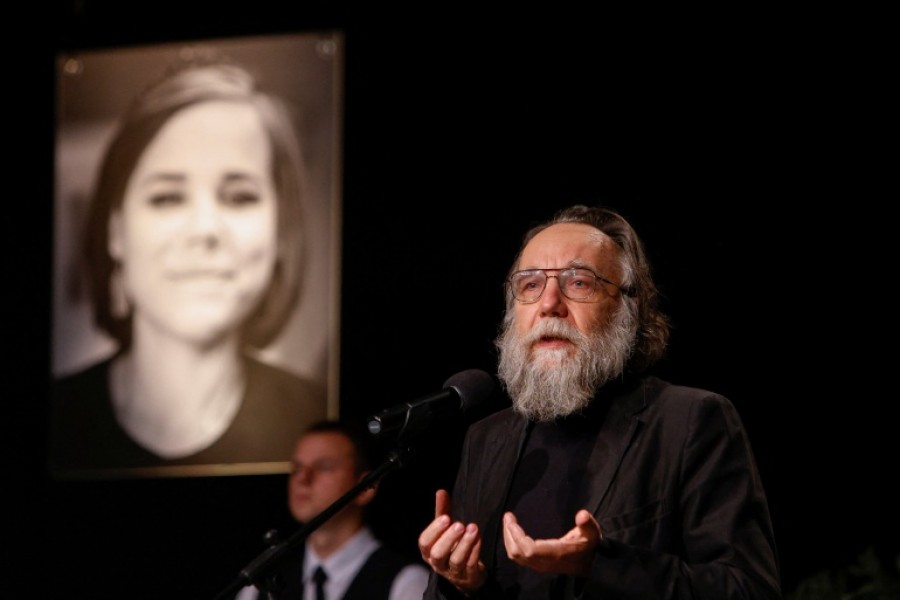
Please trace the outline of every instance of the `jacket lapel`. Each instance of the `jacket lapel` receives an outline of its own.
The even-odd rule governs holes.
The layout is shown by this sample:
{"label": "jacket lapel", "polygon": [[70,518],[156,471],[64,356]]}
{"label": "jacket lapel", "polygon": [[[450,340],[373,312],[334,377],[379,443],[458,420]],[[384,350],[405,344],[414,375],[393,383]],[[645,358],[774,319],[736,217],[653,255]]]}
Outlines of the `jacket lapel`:
{"label": "jacket lapel", "polygon": [[496,477],[491,485],[485,486],[483,498],[479,498],[481,522],[486,524],[482,540],[485,546],[482,553],[488,569],[492,571],[497,544],[502,543],[501,539],[502,515],[515,471],[515,467],[524,444],[528,431],[526,419],[510,411],[507,430],[509,435],[495,435],[485,445],[486,473],[505,473],[506,477]]}
{"label": "jacket lapel", "polygon": [[596,517],[601,503],[606,495],[627,451],[640,429],[641,423],[638,415],[646,406],[646,380],[623,395],[614,397],[608,400],[598,398],[598,400],[610,402],[609,410],[602,424],[600,432],[588,463],[588,468],[591,474],[590,489],[586,505]]}

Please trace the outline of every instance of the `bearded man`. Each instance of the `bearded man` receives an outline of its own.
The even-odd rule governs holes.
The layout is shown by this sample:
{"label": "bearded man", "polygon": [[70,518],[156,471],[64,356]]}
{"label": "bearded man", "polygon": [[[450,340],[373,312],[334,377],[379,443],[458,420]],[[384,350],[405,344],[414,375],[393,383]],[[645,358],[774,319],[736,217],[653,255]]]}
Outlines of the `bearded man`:
{"label": "bearded man", "polygon": [[467,431],[452,500],[445,489],[436,492],[435,518],[419,535],[419,550],[432,571],[424,598],[581,599],[781,599],[779,567],[768,505],[747,434],[731,401],[714,392],[670,384],[650,374],[651,367],[662,357],[669,337],[669,321],[661,311],[642,241],[621,214],[607,208],[576,205],[557,213],[551,220],[528,231],[506,282],[507,309],[496,344],[499,351],[498,375],[513,405],[474,424]]}

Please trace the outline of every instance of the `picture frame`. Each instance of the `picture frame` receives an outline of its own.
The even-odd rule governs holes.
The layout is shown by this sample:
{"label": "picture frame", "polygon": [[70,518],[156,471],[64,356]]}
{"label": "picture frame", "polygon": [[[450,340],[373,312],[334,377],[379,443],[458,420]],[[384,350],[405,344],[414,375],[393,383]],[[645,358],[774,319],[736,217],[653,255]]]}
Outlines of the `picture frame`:
{"label": "picture frame", "polygon": [[[287,473],[294,432],[298,434],[316,418],[338,418],[340,304],[342,79],[344,39],[340,31],[314,31],[298,33],[195,40],[136,46],[60,52],[56,58],[56,117],[54,163],[52,345],[48,467],[54,478],[98,479]],[[277,332],[262,346],[245,343],[246,325],[238,327],[242,360],[253,361],[255,375],[243,377],[242,397],[232,419],[217,418],[219,430],[227,421],[226,434],[208,444],[186,444],[200,450],[169,450],[147,443],[148,433],[134,439],[142,449],[130,452],[120,434],[132,437],[122,415],[128,402],[115,396],[124,386],[135,399],[134,383],[122,385],[123,355],[134,354],[148,336],[129,330],[127,346],[103,328],[97,317],[97,292],[91,293],[91,282],[99,279],[83,248],[96,236],[97,212],[91,208],[105,153],[120,126],[121,119],[139,94],[182,63],[216,63],[224,60],[250,73],[258,87],[282,103],[300,146],[298,179],[303,181],[302,224],[279,225],[274,271],[287,270],[281,260],[284,239],[302,238],[302,283]],[[247,418],[253,388],[281,386],[280,394],[301,389],[287,385],[295,377],[319,391],[313,398],[282,398],[267,405],[265,416]],[[168,385],[157,390],[171,389],[173,407],[178,390],[205,387],[200,367],[183,381],[173,375],[180,366],[164,367],[172,353],[162,351],[144,354],[143,364],[151,363]],[[163,425],[132,419],[132,429],[188,428],[193,421],[186,410]],[[128,280],[136,269],[126,258],[121,279]],[[93,371],[91,384],[84,383],[84,374],[100,363],[104,366],[100,373]],[[310,405],[298,419],[292,402]],[[230,435],[230,448],[212,451]],[[117,265],[105,281],[112,283],[119,270]],[[132,301],[132,310],[140,312],[142,300]],[[217,387],[219,381],[210,376],[207,387]],[[243,419],[241,434],[231,431]],[[288,213],[279,204],[278,219]],[[108,237],[116,226],[104,225]],[[222,387],[232,375],[220,377]],[[228,237],[224,234],[218,243],[226,245]]]}

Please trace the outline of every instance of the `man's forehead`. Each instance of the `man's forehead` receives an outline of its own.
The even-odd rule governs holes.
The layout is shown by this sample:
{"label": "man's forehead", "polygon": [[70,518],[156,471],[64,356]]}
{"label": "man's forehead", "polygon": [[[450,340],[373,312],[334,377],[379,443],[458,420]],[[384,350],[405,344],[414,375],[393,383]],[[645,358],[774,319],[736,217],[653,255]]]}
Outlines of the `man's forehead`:
{"label": "man's forehead", "polygon": [[[616,247],[611,238],[601,231],[590,225],[579,223],[562,223],[550,226],[537,234],[529,241],[522,253],[520,268],[548,268],[570,266],[580,264],[590,264],[614,257]],[[550,261],[554,264],[545,264]]]}
{"label": "man's forehead", "polygon": [[353,455],[353,445],[344,435],[334,432],[314,432],[306,435],[297,442],[294,453],[295,457],[303,455],[313,456],[318,458],[331,457],[339,458]]}

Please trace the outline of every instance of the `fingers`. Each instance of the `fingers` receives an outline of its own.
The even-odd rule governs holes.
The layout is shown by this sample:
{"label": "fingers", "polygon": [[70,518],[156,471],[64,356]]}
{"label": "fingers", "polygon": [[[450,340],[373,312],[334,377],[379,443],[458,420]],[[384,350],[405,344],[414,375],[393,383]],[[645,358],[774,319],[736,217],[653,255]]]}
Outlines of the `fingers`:
{"label": "fingers", "polygon": [[440,515],[429,524],[421,533],[418,540],[418,544],[423,560],[430,563],[430,557],[432,553],[432,549],[436,542],[438,541],[451,525],[451,520],[449,515]]}
{"label": "fingers", "polygon": [[471,523],[463,528],[461,523],[456,523],[454,527],[458,533],[462,528],[462,537],[458,539],[455,545],[452,549],[447,562],[447,569],[451,576],[459,578],[464,577],[467,570],[476,566],[479,560],[481,541],[477,525]]}
{"label": "fingers", "polygon": [[440,489],[436,492],[435,499],[435,518],[422,532],[419,537],[418,546],[424,560],[430,563],[429,559],[432,554],[432,547],[441,537],[451,524],[450,511],[450,498],[449,494],[446,490]]}
{"label": "fingers", "polygon": [[583,576],[590,572],[594,549],[600,539],[600,526],[589,511],[581,510],[575,515],[575,526],[558,539],[543,539],[537,540],[527,535],[511,512],[503,515],[503,532],[504,542],[508,556],[515,563],[529,568],[541,573],[569,574]]}
{"label": "fingers", "polygon": [[[454,538],[462,534],[458,531],[448,531],[452,523],[450,516],[450,494],[445,490],[441,489],[434,493],[434,519],[419,535],[419,550],[422,554],[422,558],[426,563],[439,568],[446,568],[445,557],[449,556],[450,548],[457,542]],[[465,529],[459,523],[459,528]],[[436,551],[435,544],[439,544]]]}
{"label": "fingers", "polygon": [[479,560],[482,543],[479,527],[473,523],[466,525],[460,522],[453,522],[450,515],[451,506],[450,497],[446,490],[441,489],[435,493],[435,518],[420,534],[418,544],[422,559],[439,575],[443,577],[464,593],[471,593],[483,585],[486,576],[484,564]]}
{"label": "fingers", "polygon": [[470,593],[482,586],[486,577],[484,564],[480,559],[480,554],[482,543],[480,532],[477,526],[473,522],[464,527],[461,523],[455,523],[447,533],[461,534],[452,548],[445,564],[440,557],[440,553],[444,550],[443,541],[451,536],[445,535],[433,549],[433,557],[435,561],[433,566],[438,574],[445,578],[458,589],[466,593]]}
{"label": "fingers", "polygon": [[472,546],[466,566],[469,569],[476,569],[480,567],[480,554],[482,543],[480,535],[478,535],[477,528],[474,533],[476,536],[476,540]]}
{"label": "fingers", "polygon": [[592,545],[600,541],[602,537],[601,530],[598,522],[589,511],[582,509],[576,513],[575,520],[575,528],[569,533],[583,540],[587,543]]}
{"label": "fingers", "polygon": [[442,515],[449,515],[451,510],[451,503],[449,494],[446,490],[440,489],[436,492],[435,499],[435,518],[436,518]]}
{"label": "fingers", "polygon": [[509,557],[515,561],[519,559],[528,557],[534,552],[535,542],[532,538],[528,536],[518,522],[516,518],[511,512],[506,512],[503,517],[503,533],[504,543]]}
{"label": "fingers", "polygon": [[[461,543],[467,530],[466,526],[459,522],[456,522],[449,526],[431,546],[429,558],[429,564],[441,574],[449,570],[451,560],[453,553]],[[467,557],[461,555],[463,549],[455,555],[455,563],[458,568],[467,562]],[[470,543],[467,547],[471,547]]]}
{"label": "fingers", "polygon": [[[481,541],[480,531],[475,523],[464,525],[459,522],[450,524],[448,515],[443,515],[432,523],[420,537],[420,549],[423,559],[437,574],[443,577],[459,589],[467,593],[475,590],[483,584],[485,577],[484,564],[480,561]],[[437,532],[437,538],[433,537]]]}

